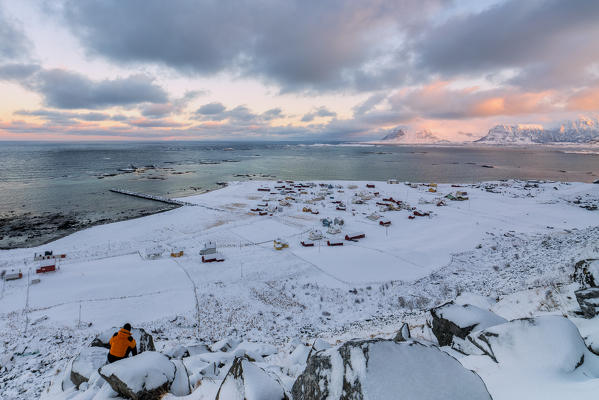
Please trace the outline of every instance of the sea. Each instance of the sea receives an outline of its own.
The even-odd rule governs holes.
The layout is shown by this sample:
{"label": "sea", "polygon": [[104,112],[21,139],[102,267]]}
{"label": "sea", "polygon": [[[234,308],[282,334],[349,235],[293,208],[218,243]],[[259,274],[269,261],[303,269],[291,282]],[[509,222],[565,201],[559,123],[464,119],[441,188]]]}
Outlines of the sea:
{"label": "sea", "polygon": [[162,203],[111,193],[110,188],[120,188],[143,193],[168,197],[184,197],[219,188],[222,182],[252,179],[317,180],[384,180],[395,178],[401,181],[470,183],[498,179],[550,180],[592,182],[599,179],[599,150],[574,147],[410,146],[353,144],[346,143],[266,142],[158,142],[62,143],[0,142],[0,248],[36,246],[87,226],[143,216],[172,208]]}

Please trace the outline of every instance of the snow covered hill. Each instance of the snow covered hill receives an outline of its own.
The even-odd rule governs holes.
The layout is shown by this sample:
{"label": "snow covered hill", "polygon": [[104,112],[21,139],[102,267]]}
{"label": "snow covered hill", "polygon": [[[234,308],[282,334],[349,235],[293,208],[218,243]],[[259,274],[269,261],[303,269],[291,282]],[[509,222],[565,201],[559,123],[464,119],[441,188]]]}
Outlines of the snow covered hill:
{"label": "snow covered hill", "polygon": [[399,128],[386,135],[379,141],[376,143],[383,144],[431,144],[448,143],[448,141],[441,139],[434,135],[431,131],[427,130],[420,131],[416,132],[410,132]]}
{"label": "snow covered hill", "polygon": [[475,141],[475,143],[498,144],[539,144],[562,143],[582,143],[587,144],[599,142],[599,120],[591,118],[581,118],[577,120],[565,122],[556,127],[546,128],[541,125],[522,124],[516,125],[498,125],[490,129],[487,135]]}
{"label": "snow covered hill", "polygon": [[[184,199],[194,205],[142,218],[89,228],[41,247],[0,251],[0,270],[20,269],[24,278],[0,283],[0,399],[115,399],[116,393],[95,373],[101,350],[90,352],[89,363],[72,359],[87,349],[93,337],[128,322],[153,334],[156,350],[172,358],[163,368],[183,370],[176,357],[183,357],[194,392],[187,398],[213,400],[225,380],[229,389],[242,387],[250,381],[226,381],[233,363],[249,374],[276,382],[288,395],[306,365],[308,354],[353,338],[392,337],[404,322],[409,325],[413,338],[433,347],[438,343],[428,324],[431,308],[457,298],[493,312],[507,320],[544,314],[567,314],[589,346],[599,342],[599,317],[588,321],[576,315],[575,283],[571,278],[573,265],[582,258],[599,258],[599,184],[512,181],[462,185],[389,184],[381,182],[232,182],[227,188]],[[538,382],[551,382],[554,371],[534,370],[530,377],[524,369],[511,374],[512,353],[499,366],[480,355],[463,356],[451,349],[441,348],[483,378],[494,400],[513,399],[519,389],[509,384],[516,374],[529,399],[548,399],[549,389],[535,392]],[[593,393],[599,382],[585,371],[561,372],[552,385],[559,392]],[[33,255],[45,250],[68,254],[55,273],[37,274]],[[200,251],[209,240],[215,242],[223,262],[203,263]],[[77,390],[67,372],[73,365],[95,376]],[[381,375],[374,369],[359,377],[368,385]],[[322,218],[337,219],[339,232],[323,227]],[[350,231],[366,234],[356,241],[344,240]],[[289,245],[278,251],[272,246],[275,237]],[[320,230],[324,239],[309,241],[312,230]],[[245,354],[255,361],[241,361],[235,356]],[[584,353],[590,369],[594,356]],[[329,247],[326,241],[343,245]],[[568,359],[577,359],[578,349]],[[165,399],[175,399],[172,391]]]}

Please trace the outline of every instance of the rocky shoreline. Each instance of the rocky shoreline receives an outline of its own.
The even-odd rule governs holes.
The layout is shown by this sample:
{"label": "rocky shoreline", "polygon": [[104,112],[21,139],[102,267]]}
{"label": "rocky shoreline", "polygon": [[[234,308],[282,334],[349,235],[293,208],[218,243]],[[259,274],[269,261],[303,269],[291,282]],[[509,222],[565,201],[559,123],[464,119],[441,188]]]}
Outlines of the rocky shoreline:
{"label": "rocky shoreline", "polygon": [[49,212],[37,214],[29,212],[21,215],[0,217],[0,250],[5,250],[40,246],[69,235],[80,230],[86,229],[94,226],[138,218],[171,210],[179,206],[165,205],[157,210],[130,209],[122,211],[113,217],[100,216],[83,218],[75,213],[53,213]]}

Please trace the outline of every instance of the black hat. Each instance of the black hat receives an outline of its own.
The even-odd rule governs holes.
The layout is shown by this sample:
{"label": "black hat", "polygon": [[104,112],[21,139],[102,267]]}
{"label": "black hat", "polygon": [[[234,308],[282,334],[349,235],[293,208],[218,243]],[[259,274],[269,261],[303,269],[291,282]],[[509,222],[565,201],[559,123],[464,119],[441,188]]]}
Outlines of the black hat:
{"label": "black hat", "polygon": [[131,330],[131,326],[130,323],[125,323],[123,327],[123,329],[130,331]]}

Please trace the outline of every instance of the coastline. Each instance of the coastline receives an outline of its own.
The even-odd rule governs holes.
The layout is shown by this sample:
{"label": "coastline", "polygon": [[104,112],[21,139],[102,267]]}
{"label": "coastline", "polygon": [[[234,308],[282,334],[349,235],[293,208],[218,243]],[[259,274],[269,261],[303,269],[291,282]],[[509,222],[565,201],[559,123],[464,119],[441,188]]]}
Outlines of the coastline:
{"label": "coastline", "polygon": [[[9,250],[27,248],[31,248],[42,246],[80,231],[96,226],[136,219],[173,210],[180,207],[172,205],[155,211],[142,210],[134,215],[125,215],[121,217],[107,218],[102,218],[94,221],[76,220],[77,216],[59,213],[53,213],[33,216],[25,215],[0,219],[0,250]],[[17,232],[17,235],[8,235],[12,232]],[[7,240],[8,245],[4,244]]]}
{"label": "coastline", "polygon": [[[131,214],[106,218],[101,218],[93,221],[89,220],[78,220],[77,214],[53,213],[46,213],[38,215],[27,214],[11,217],[0,218],[0,250],[9,250],[31,248],[42,246],[80,231],[97,226],[137,219],[174,210],[183,206],[162,204],[165,206],[154,211],[144,210],[131,211]],[[207,193],[221,189],[222,187],[207,189],[200,192],[176,198],[182,199]],[[8,235],[13,232],[19,233],[15,235]],[[154,200],[145,199],[149,202]]]}

